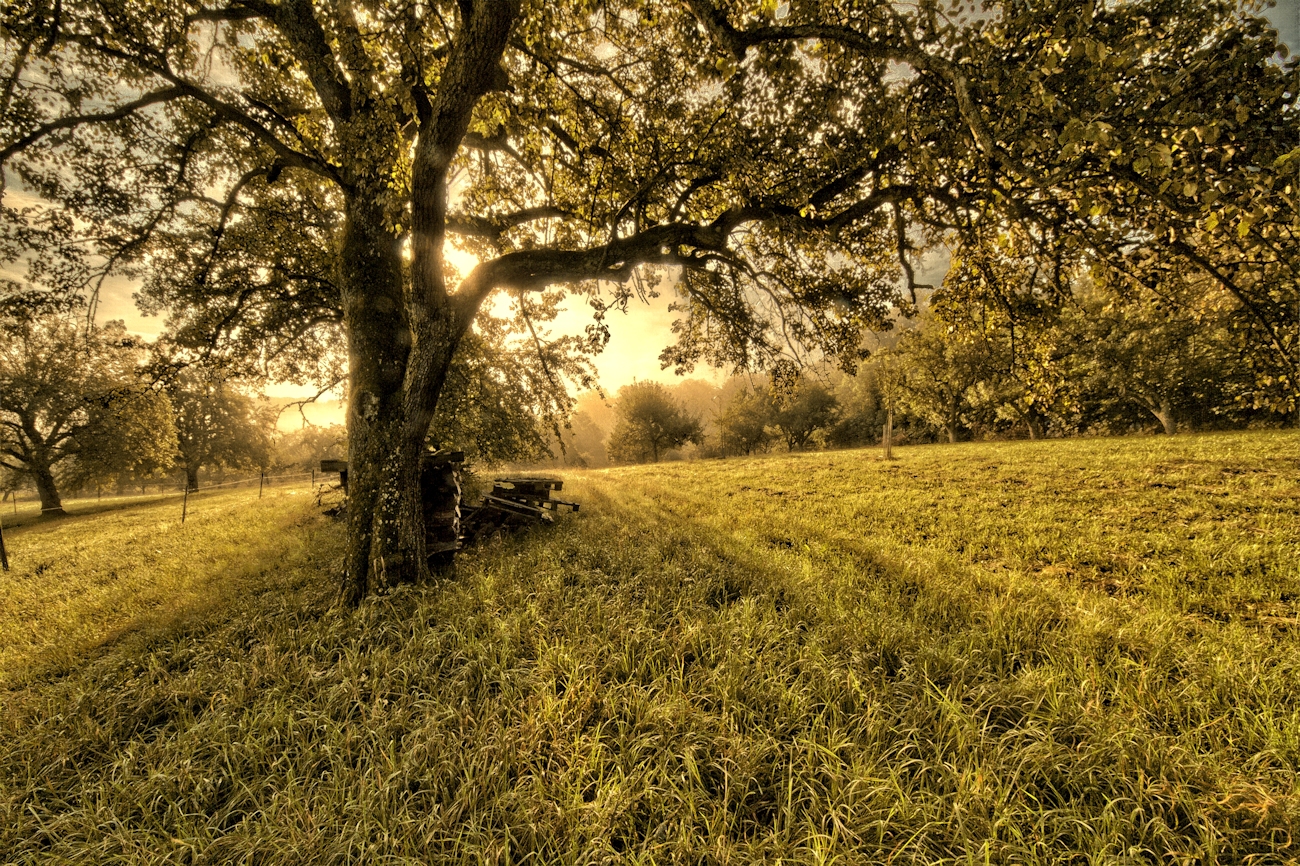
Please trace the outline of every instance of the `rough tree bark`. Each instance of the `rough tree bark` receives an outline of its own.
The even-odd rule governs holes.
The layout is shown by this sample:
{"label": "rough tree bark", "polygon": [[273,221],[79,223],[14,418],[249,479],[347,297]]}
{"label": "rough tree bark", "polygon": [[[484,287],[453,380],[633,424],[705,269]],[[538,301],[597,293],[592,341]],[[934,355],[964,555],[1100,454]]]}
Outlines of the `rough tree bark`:
{"label": "rough tree bark", "polygon": [[1177,418],[1176,413],[1171,403],[1168,399],[1162,398],[1157,406],[1149,407],[1156,419],[1161,423],[1164,433],[1171,436],[1176,434],[1178,429]]}
{"label": "rough tree bark", "polygon": [[[341,595],[348,604],[358,604],[370,591],[404,582],[414,582],[428,575],[423,506],[420,495],[419,459],[452,359],[489,286],[467,281],[455,297],[447,293],[442,252],[446,235],[449,166],[468,128],[474,105],[496,82],[501,56],[519,8],[515,1],[473,4],[449,55],[434,105],[421,125],[412,167],[410,280],[408,293],[398,241],[385,228],[383,203],[388,193],[388,177],[382,173],[352,185],[348,198],[343,254],[344,321],[348,332],[351,379],[349,407],[349,507],[347,560]],[[364,116],[356,120],[361,141],[365,139]]]}
{"label": "rough tree bark", "polygon": [[35,484],[39,495],[42,513],[48,515],[60,515],[65,513],[53,474],[49,466],[38,462],[30,464],[29,473]]}

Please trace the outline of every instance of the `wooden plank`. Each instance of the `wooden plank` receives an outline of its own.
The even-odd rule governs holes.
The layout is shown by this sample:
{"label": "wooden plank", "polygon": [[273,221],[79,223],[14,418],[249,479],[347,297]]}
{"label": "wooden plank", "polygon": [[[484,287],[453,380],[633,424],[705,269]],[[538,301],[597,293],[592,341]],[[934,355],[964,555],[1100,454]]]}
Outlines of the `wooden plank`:
{"label": "wooden plank", "polygon": [[538,503],[551,502],[550,490],[544,490],[540,493],[521,493],[517,490],[513,490],[509,488],[501,488],[495,485],[491,491],[491,495],[514,502]]}
{"label": "wooden plank", "polygon": [[535,517],[544,514],[542,509],[531,505],[487,494],[484,498],[484,506],[491,506],[511,513]]}
{"label": "wooden plank", "polygon": [[324,459],[320,463],[320,470],[323,472],[345,472],[348,467],[348,460]]}
{"label": "wooden plank", "polygon": [[521,478],[494,478],[494,484],[503,486],[521,492],[539,493],[544,490],[562,490],[564,481],[558,479],[536,478]]}
{"label": "wooden plank", "polygon": [[552,516],[544,510],[530,505],[503,499],[489,495],[484,498],[483,507],[496,509],[516,516],[525,517],[541,522],[552,522]]}

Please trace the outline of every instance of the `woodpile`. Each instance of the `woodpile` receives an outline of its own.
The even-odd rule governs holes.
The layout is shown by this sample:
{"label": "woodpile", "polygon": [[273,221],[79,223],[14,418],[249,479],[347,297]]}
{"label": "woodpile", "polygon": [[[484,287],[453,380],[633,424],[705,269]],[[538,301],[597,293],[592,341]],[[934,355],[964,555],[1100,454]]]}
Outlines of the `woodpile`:
{"label": "woodpile", "polygon": [[464,535],[467,544],[501,529],[553,523],[553,513],[565,506],[575,512],[579,510],[579,504],[551,498],[551,492],[562,490],[563,482],[557,479],[524,477],[495,478],[491,493],[487,494],[479,506],[465,508]]}
{"label": "woodpile", "polygon": [[423,455],[420,466],[420,487],[424,508],[426,551],[430,568],[442,569],[453,565],[455,552],[461,548],[461,469],[464,459],[464,452],[434,451]]}
{"label": "woodpile", "polygon": [[[578,512],[579,504],[553,498],[552,493],[562,490],[563,480],[537,477],[507,477],[494,479],[493,487],[480,504],[474,506],[462,505],[462,468],[465,453],[457,451],[430,451],[422,456],[420,466],[420,487],[424,508],[427,550],[430,568],[443,569],[452,565],[456,551],[496,532],[553,522],[553,515],[563,508]],[[342,460],[321,460],[321,472],[339,472],[342,489],[347,493],[348,479],[347,462]]]}

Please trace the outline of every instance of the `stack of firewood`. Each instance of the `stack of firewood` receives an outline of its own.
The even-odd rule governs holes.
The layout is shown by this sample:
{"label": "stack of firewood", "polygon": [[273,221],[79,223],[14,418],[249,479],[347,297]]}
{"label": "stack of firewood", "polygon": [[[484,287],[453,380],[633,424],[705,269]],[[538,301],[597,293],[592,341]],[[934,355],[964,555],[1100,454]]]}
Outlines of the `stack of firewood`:
{"label": "stack of firewood", "polygon": [[[562,506],[578,512],[579,504],[552,498],[551,493],[562,489],[564,483],[558,479],[527,477],[495,478],[491,491],[478,506],[461,505],[461,470],[465,453],[457,451],[429,451],[422,456],[420,466],[420,485],[426,523],[426,546],[430,568],[445,568],[452,564],[457,550],[497,531],[553,522],[553,516]],[[342,488],[347,492],[347,461],[323,460],[320,465],[323,472],[339,472]]]}
{"label": "stack of firewood", "polygon": [[501,529],[553,522],[553,513],[565,506],[575,512],[579,510],[579,504],[552,498],[551,493],[562,489],[563,482],[557,479],[522,477],[495,478],[492,490],[478,507],[465,507],[462,525],[463,536],[467,544]]}
{"label": "stack of firewood", "polygon": [[423,503],[426,534],[426,551],[430,567],[437,570],[453,565],[455,552],[461,548],[461,467],[464,461],[464,453],[459,451],[433,451],[423,455],[420,465],[420,486]]}

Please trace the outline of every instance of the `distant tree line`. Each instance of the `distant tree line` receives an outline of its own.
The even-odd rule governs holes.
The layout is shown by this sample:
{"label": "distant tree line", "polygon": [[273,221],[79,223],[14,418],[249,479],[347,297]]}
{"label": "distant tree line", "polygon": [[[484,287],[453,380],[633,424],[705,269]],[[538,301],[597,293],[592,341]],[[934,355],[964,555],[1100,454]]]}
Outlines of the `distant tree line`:
{"label": "distant tree line", "polygon": [[1258,357],[1244,350],[1241,307],[1211,285],[1189,280],[1162,291],[1118,292],[1085,279],[1077,280],[1068,304],[1040,304],[1028,293],[992,301],[985,292],[963,300],[959,270],[913,319],[900,319],[850,372],[815,365],[795,380],[776,384],[766,376],[733,377],[720,386],[692,378],[673,386],[642,382],[625,387],[607,401],[594,394],[582,396],[564,434],[559,462],[589,466],[838,447],[879,444],[892,409],[894,443],[1104,435],[1285,425],[1298,415],[1269,390],[1282,372],[1261,367]]}

